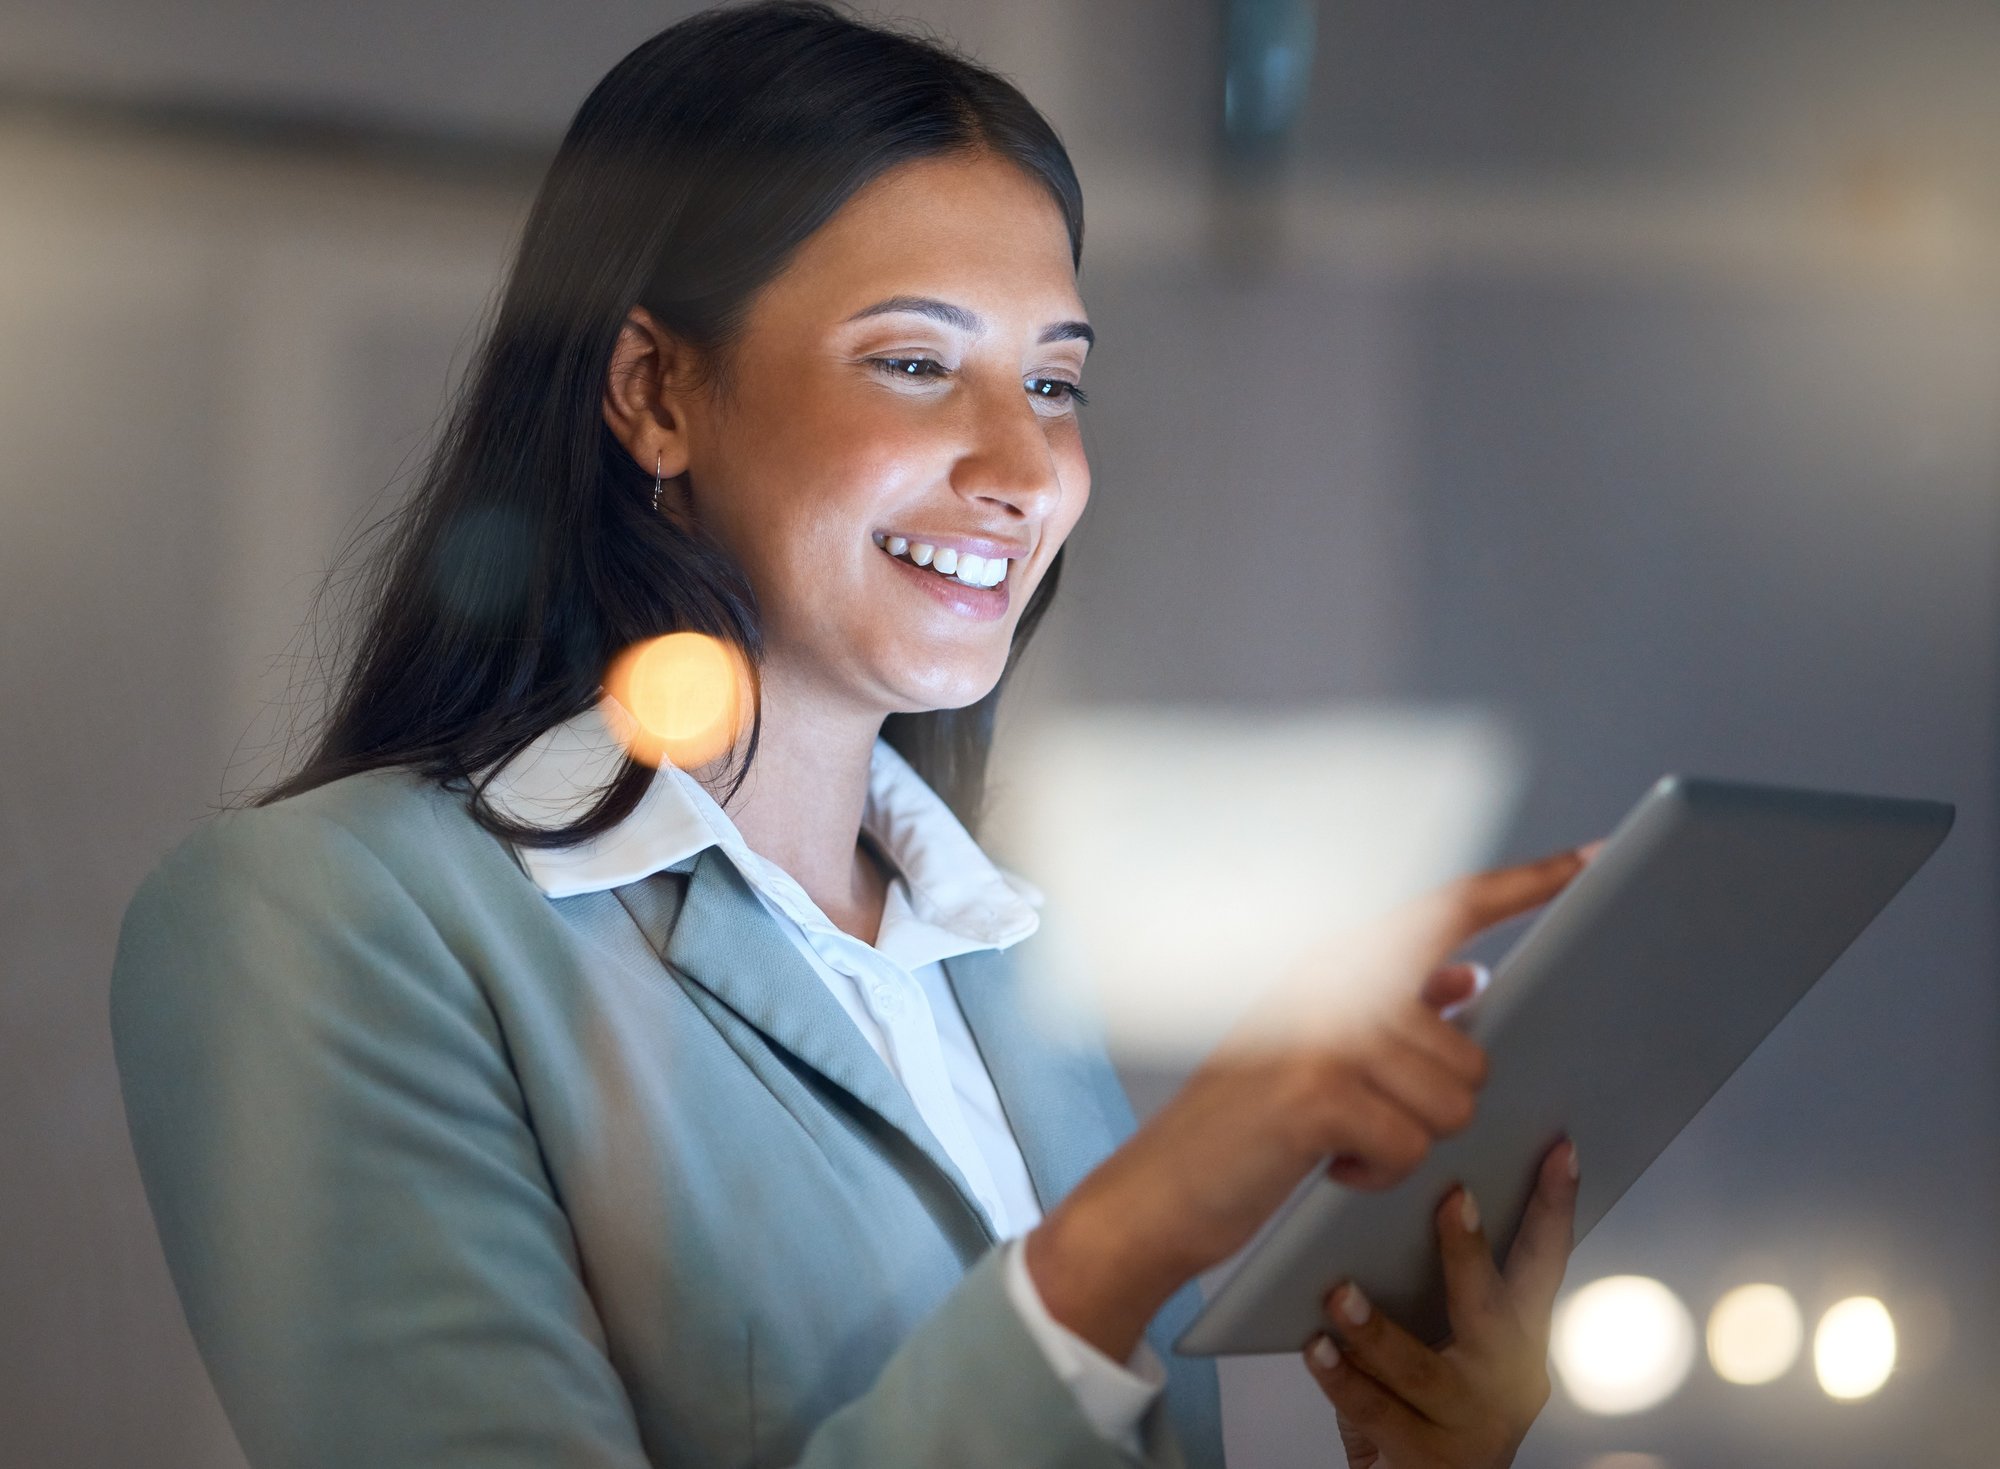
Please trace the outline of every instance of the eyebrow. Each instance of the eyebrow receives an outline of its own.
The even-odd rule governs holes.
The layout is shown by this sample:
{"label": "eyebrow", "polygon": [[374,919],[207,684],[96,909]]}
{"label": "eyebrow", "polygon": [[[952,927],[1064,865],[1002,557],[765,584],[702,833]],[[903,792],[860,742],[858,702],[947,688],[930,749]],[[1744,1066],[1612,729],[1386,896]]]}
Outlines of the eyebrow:
{"label": "eyebrow", "polygon": [[[975,334],[984,330],[985,322],[978,314],[964,307],[935,298],[912,296],[896,296],[879,301],[847,318],[850,322],[881,315],[906,313],[924,316],[960,330]],[[1094,346],[1095,332],[1086,321],[1071,320],[1056,323],[1044,329],[1037,339],[1038,345],[1067,340],[1079,340]]]}

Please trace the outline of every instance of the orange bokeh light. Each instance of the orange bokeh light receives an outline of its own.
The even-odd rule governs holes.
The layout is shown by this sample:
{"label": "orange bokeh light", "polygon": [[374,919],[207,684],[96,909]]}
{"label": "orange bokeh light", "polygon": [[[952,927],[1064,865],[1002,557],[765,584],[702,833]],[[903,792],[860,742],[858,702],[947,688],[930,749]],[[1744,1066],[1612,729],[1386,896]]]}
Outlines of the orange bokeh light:
{"label": "orange bokeh light", "polygon": [[700,767],[728,753],[736,744],[747,721],[751,700],[747,666],[737,649],[717,638],[695,632],[677,632],[641,641],[615,659],[605,679],[605,689],[631,719],[617,733],[635,758],[654,766],[669,762],[685,770]]}

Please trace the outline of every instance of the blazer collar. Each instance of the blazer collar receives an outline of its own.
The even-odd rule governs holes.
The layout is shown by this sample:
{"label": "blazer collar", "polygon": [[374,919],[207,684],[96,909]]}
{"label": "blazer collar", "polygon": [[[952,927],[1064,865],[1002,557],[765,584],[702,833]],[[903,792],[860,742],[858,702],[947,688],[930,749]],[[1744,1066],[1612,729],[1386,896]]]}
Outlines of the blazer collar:
{"label": "blazer collar", "polygon": [[[945,804],[894,749],[879,739],[873,749],[862,826],[896,867],[904,892],[894,896],[880,944],[884,953],[908,969],[974,949],[1007,947],[1035,932],[1041,895],[1031,884],[996,867]],[[609,832],[564,848],[515,848],[530,879],[552,899],[618,888],[714,847],[721,849],[758,894],[807,931],[831,925],[789,876],[751,851],[730,817],[692,777],[670,765],[660,769],[633,811]],[[630,717],[607,695],[598,705],[547,730],[488,780],[484,798],[498,812],[527,826],[554,826],[579,814],[625,759],[618,730]]]}
{"label": "blazer collar", "polygon": [[[775,919],[780,913],[808,933],[831,924],[790,877],[749,849],[731,819],[689,775],[668,765],[660,770],[633,812],[608,833],[568,848],[515,848],[531,880],[552,899],[611,890],[667,966],[697,984],[777,1045],[846,1092],[905,1138],[950,1185],[990,1242],[991,1222],[909,1096]],[[877,946],[908,969],[941,960],[1046,1211],[1097,1161],[1119,1130],[1064,1068],[1064,1054],[1022,1012],[1011,963],[997,952],[1036,931],[1040,893],[994,866],[951,812],[893,749],[877,741],[863,824],[900,871]],[[608,698],[600,706],[549,730],[490,780],[485,797],[497,810],[529,825],[551,825],[575,814],[625,757],[614,730],[624,713]]]}

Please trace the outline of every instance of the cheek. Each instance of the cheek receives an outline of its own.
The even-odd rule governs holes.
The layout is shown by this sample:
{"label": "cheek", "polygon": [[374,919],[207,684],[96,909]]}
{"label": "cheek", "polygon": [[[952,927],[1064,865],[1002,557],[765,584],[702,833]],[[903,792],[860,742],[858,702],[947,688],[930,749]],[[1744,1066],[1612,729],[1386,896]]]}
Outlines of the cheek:
{"label": "cheek", "polygon": [[1066,540],[1085,510],[1091,491],[1091,473],[1080,435],[1073,430],[1064,438],[1051,446],[1062,488],[1061,499],[1045,531],[1045,539],[1054,538],[1056,550]]}
{"label": "cheek", "polygon": [[843,415],[815,412],[812,403],[802,401],[797,412],[734,419],[717,445],[704,493],[697,494],[697,514],[711,524],[748,572],[760,601],[784,600],[800,572],[812,565],[830,571],[848,543],[865,534],[864,511],[895,467],[895,455],[886,451],[879,434]]}
{"label": "cheek", "polygon": [[741,464],[754,482],[746,486],[765,518],[778,518],[822,536],[864,538],[895,504],[939,477],[940,450],[932,437],[910,422],[910,415],[878,394],[848,390],[794,395],[789,411],[757,426],[745,425]]}
{"label": "cheek", "polygon": [[935,637],[888,588],[872,534],[925,500],[942,474],[936,439],[867,401],[864,393],[833,412],[803,403],[800,412],[764,426],[760,439],[746,433],[718,499],[726,498],[727,543],[745,567],[774,655],[805,657],[818,667],[888,666],[919,687],[936,681],[941,704],[958,692],[952,667],[965,652],[934,646]]}
{"label": "cheek", "polygon": [[948,480],[953,451],[952,433],[933,408],[897,399],[881,391],[852,390],[830,395],[815,414],[798,452],[814,463],[827,494],[864,513],[891,508]]}

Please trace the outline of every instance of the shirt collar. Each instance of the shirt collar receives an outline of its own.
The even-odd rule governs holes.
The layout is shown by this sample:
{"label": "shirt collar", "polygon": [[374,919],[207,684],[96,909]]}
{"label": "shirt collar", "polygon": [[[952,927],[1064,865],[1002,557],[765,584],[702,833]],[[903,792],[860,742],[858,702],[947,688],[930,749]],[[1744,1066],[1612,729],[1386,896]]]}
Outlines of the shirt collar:
{"label": "shirt collar", "polygon": [[[897,869],[877,946],[909,967],[980,948],[1005,948],[1035,932],[1042,895],[1029,883],[996,867],[944,802],[891,746],[879,739],[873,749],[862,824]],[[809,930],[833,926],[781,869],[749,850],[733,820],[692,777],[670,764],[661,766],[633,811],[605,833],[568,847],[514,847],[529,878],[551,899],[608,890],[646,877],[711,847],[719,847],[764,899]],[[615,730],[630,717],[608,696],[596,706],[550,728],[495,774],[483,793],[489,805],[506,818],[525,825],[552,826],[579,815],[615,773],[626,752]]]}

